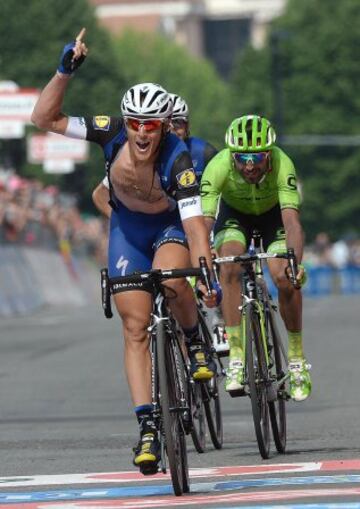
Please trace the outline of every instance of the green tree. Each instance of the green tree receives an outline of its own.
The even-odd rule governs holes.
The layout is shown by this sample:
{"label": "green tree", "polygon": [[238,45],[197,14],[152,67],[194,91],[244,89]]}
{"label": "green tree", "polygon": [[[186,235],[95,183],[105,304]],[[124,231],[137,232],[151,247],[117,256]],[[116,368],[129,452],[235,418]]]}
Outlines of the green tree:
{"label": "green tree", "polygon": [[[278,39],[278,61],[280,73],[276,78],[280,80],[282,92],[283,126],[285,134],[331,134],[350,135],[359,133],[358,118],[360,110],[360,97],[356,92],[360,77],[358,62],[360,57],[360,32],[355,29],[360,23],[359,0],[329,0],[325,3],[320,0],[289,0],[286,11],[271,27],[267,47],[260,51],[249,49],[237,62],[232,79],[233,93],[245,112],[256,111],[277,120],[277,103],[274,94],[274,72],[272,54],[271,37]],[[360,175],[360,147],[314,146],[291,146],[283,147],[295,161],[299,175],[304,184],[304,204],[302,216],[310,239],[318,230],[327,230],[334,238],[351,230],[360,231],[360,202],[359,197]]]}
{"label": "green tree", "polygon": [[[116,59],[112,42],[107,32],[98,26],[94,13],[87,0],[30,0],[0,0],[0,45],[2,49],[0,57],[0,79],[14,81],[23,87],[43,87],[55,72],[63,46],[74,38],[83,26],[87,29],[85,41],[89,48],[89,55],[70,83],[66,95],[63,109],[69,115],[114,114],[118,113],[119,89],[124,83],[121,71],[115,63]],[[85,165],[78,165],[75,173],[57,179],[61,186],[78,193],[84,203],[90,204],[91,191],[103,175],[104,169],[103,156],[98,147],[92,145],[89,160]],[[51,179],[56,178],[43,176],[40,166],[25,165],[25,155],[23,155],[23,166],[16,168],[26,174]],[[25,144],[19,143],[20,150]]]}
{"label": "green tree", "polygon": [[[189,104],[191,120],[191,128],[194,135],[202,137],[213,143],[220,149],[223,145],[224,134],[230,118],[229,86],[218,75],[213,67],[209,62],[189,55],[187,50],[158,35],[141,33],[129,30],[115,41],[118,64],[122,71],[127,87],[139,82],[152,82],[159,83],[171,92],[181,95]],[[125,92],[124,88],[121,92]]]}

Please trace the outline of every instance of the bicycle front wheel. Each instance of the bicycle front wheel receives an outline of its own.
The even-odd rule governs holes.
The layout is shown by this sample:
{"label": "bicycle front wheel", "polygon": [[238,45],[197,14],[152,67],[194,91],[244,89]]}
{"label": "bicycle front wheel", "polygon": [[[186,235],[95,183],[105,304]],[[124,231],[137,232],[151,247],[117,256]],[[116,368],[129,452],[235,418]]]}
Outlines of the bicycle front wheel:
{"label": "bicycle front wheel", "polygon": [[[269,408],[271,425],[276,448],[279,453],[285,453],[287,429],[286,424],[286,402],[287,394],[284,380],[278,387],[277,392],[277,400],[268,402]],[[269,314],[269,342],[273,349],[272,353],[274,361],[275,373],[276,379],[279,380],[283,379],[285,374],[283,369],[285,361],[283,353],[283,345],[275,320],[275,315],[271,311]]]}
{"label": "bicycle front wheel", "polygon": [[206,445],[206,430],[205,411],[201,387],[199,383],[190,382],[191,400],[191,419],[192,423],[191,434],[192,438],[195,448],[198,453],[204,453]]}
{"label": "bicycle front wheel", "polygon": [[269,458],[270,444],[269,419],[269,411],[267,399],[267,365],[262,334],[260,325],[260,321],[258,312],[254,306],[250,304],[246,306],[245,320],[246,326],[246,369],[251,400],[253,419],[256,437],[261,456],[265,459]]}
{"label": "bicycle front wheel", "polygon": [[157,345],[158,367],[161,408],[161,430],[165,436],[166,449],[171,477],[175,495],[179,496],[189,491],[189,480],[187,456],[185,432],[182,423],[182,412],[184,411],[181,399],[181,392],[184,387],[183,378],[183,374],[179,373],[182,367],[180,360],[182,358],[176,342],[171,339],[162,320],[157,325]]}
{"label": "bicycle front wheel", "polygon": [[[210,436],[213,444],[216,449],[221,449],[223,445],[223,426],[221,408],[220,396],[218,384],[219,374],[217,373],[214,377],[201,387],[202,394],[208,426]],[[217,364],[214,354],[212,335],[208,327],[205,318],[199,309],[198,317],[203,339],[208,351],[213,357],[216,363]]]}

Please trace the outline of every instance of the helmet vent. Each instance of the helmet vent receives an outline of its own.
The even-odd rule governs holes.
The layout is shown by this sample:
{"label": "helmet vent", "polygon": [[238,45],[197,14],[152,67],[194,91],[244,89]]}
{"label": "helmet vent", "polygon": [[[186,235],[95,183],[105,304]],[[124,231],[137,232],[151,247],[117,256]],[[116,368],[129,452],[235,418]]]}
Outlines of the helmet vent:
{"label": "helmet vent", "polygon": [[147,91],[140,91],[140,105],[142,106],[147,96]]}
{"label": "helmet vent", "polygon": [[161,91],[157,91],[152,97],[149,103],[149,106],[153,104],[159,96],[161,96],[163,92]]}

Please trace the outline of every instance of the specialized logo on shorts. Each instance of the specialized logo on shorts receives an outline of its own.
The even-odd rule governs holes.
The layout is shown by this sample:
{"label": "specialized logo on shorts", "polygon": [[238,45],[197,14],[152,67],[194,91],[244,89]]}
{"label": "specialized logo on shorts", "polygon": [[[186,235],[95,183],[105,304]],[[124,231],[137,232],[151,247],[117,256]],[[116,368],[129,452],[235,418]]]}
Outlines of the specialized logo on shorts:
{"label": "specialized logo on shorts", "polygon": [[189,169],[184,171],[177,175],[178,184],[182,187],[187,188],[185,187],[190,187],[195,186],[197,182],[195,173],[194,173],[193,169]]}
{"label": "specialized logo on shorts", "polygon": [[108,131],[110,127],[110,117],[108,116],[96,116],[94,117],[93,118],[93,126],[95,130],[99,130]]}
{"label": "specialized logo on shorts", "polygon": [[121,256],[116,263],[116,268],[121,272],[121,276],[125,276],[127,265],[128,267],[129,260],[125,259],[122,254]]}

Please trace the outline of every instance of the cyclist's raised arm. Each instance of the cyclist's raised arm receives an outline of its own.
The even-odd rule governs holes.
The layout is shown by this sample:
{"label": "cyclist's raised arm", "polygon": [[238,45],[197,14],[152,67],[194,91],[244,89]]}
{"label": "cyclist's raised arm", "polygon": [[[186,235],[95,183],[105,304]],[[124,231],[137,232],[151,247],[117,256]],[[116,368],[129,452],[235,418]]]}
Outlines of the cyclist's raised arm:
{"label": "cyclist's raised arm", "polygon": [[82,40],[85,34],[85,28],[83,28],[74,41],[66,45],[64,48],[56,74],[44,88],[34,108],[31,119],[36,126],[41,129],[65,135],[68,124],[68,119],[66,115],[61,112],[64,96],[71,76],[75,70],[79,67],[86,57],[88,50],[86,46]]}

